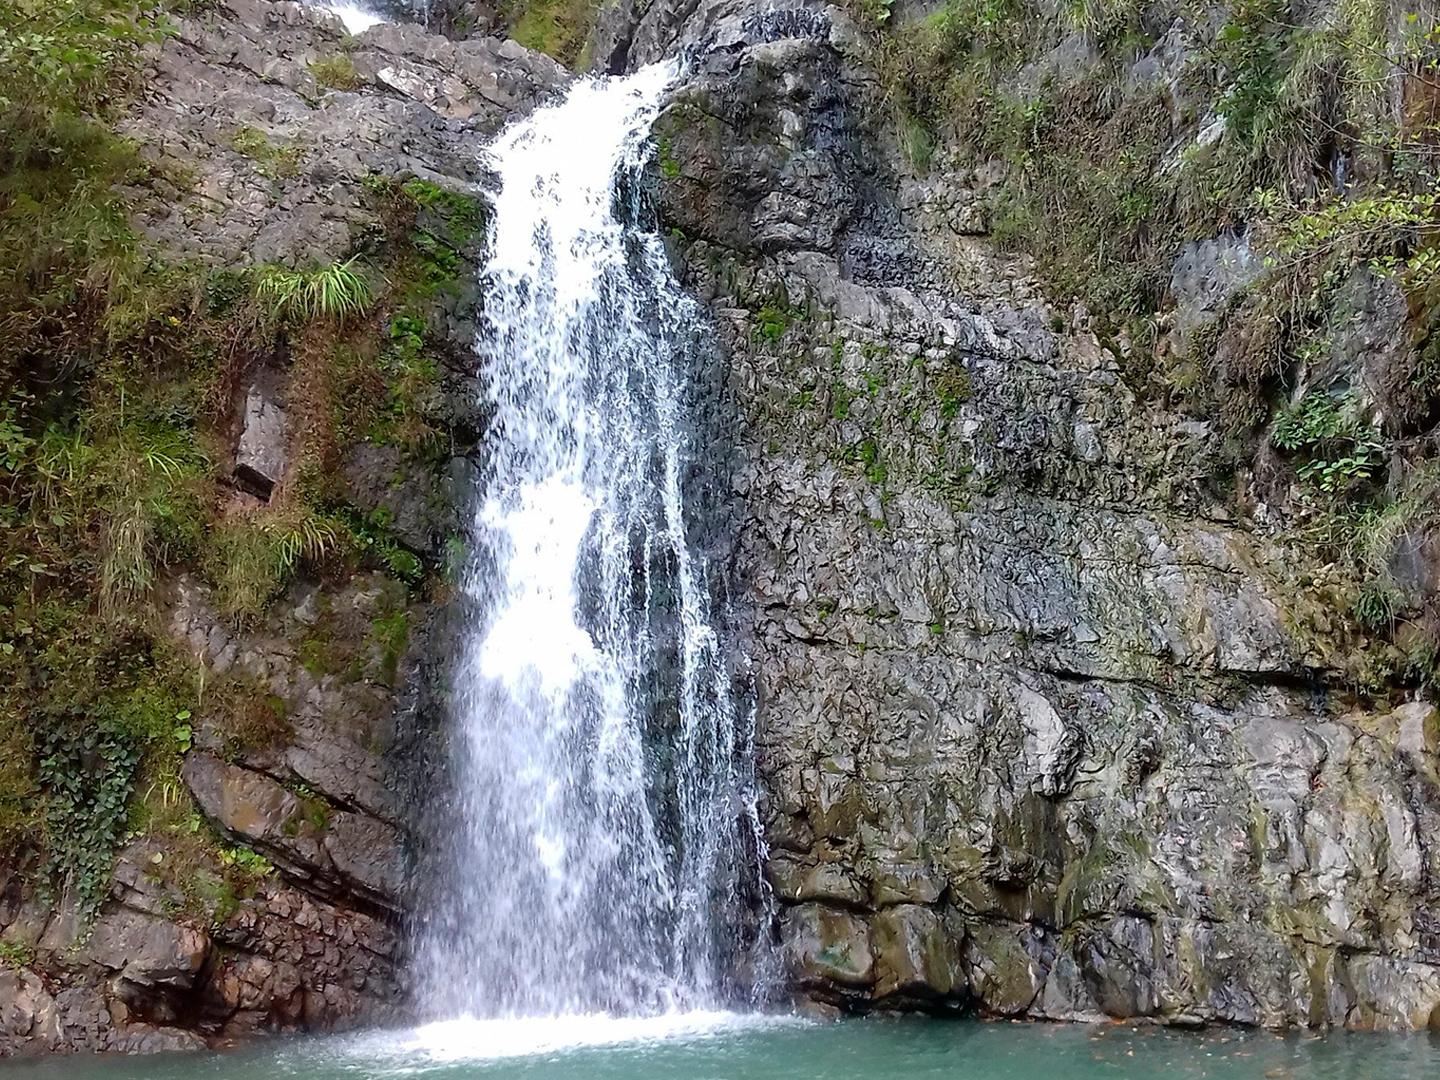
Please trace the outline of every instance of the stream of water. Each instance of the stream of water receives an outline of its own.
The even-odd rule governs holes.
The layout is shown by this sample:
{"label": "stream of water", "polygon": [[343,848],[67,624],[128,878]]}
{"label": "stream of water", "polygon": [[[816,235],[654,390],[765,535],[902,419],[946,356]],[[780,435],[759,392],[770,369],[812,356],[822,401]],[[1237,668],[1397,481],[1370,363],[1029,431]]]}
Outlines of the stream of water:
{"label": "stream of water", "polygon": [[640,1016],[714,1007],[748,993],[734,978],[744,908],[753,906],[758,844],[746,719],[735,703],[721,618],[723,582],[706,553],[720,505],[697,374],[710,361],[708,329],[676,281],[645,200],[644,168],[652,151],[649,132],[676,69],[663,63],[624,78],[582,80],[560,101],[507,128],[486,155],[498,179],[481,282],[484,310],[477,347],[491,424],[484,443],[488,462],[474,516],[473,551],[464,585],[465,630],[455,675],[454,797],[438,825],[448,839],[415,965],[425,1013],[433,1017]]}

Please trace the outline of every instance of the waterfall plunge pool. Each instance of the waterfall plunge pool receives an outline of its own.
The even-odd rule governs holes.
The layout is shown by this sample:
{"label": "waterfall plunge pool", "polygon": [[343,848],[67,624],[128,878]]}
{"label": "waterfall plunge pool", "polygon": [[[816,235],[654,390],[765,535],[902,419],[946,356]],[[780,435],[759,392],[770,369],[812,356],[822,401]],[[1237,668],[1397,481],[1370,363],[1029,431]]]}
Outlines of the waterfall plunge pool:
{"label": "waterfall plunge pool", "polygon": [[59,1058],[0,1067],[0,1076],[29,1080],[485,1080],[950,1080],[1139,1080],[1428,1080],[1440,1074],[1440,1036],[1343,1033],[1285,1035],[1221,1028],[1198,1032],[1130,1025],[1074,1025],[880,1018],[823,1022],[717,1013],[695,1013],[649,1019],[588,1017],[453,1022],[417,1029],[276,1041],[229,1053],[135,1058]]}

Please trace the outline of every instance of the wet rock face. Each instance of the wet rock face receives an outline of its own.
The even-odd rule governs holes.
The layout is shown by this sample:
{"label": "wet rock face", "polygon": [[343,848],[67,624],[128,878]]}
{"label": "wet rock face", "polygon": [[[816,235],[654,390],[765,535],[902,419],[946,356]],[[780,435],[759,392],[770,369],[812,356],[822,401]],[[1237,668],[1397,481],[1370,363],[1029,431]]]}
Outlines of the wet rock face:
{"label": "wet rock face", "polygon": [[[209,608],[203,587],[184,578],[158,599],[166,608],[176,646],[206,660],[213,688],[193,719],[195,744],[180,772],[198,811],[232,848],[263,867],[238,876],[215,862],[213,850],[172,838],[136,840],[119,855],[110,897],[92,925],[84,926],[67,900],[57,905],[24,887],[22,874],[0,871],[0,940],[28,965],[0,987],[0,1054],[87,1050],[142,1052],[189,1048],[275,1031],[320,1030],[397,1019],[404,1009],[398,922],[408,899],[406,870],[410,840],[402,793],[417,759],[409,705],[390,688],[415,678],[415,662],[372,638],[374,619],[399,610],[423,625],[425,611],[405,604],[403,586],[378,574],[359,576],[339,590],[301,582],[261,625],[239,632]],[[249,705],[286,720],[284,730],[247,731],[243,722]]]}
{"label": "wet rock face", "polygon": [[1263,260],[1253,249],[1246,234],[1227,234],[1187,244],[1182,248],[1172,268],[1171,293],[1175,302],[1173,325],[1181,349],[1196,330],[1218,318],[1227,304],[1263,271]]}
{"label": "wet rock face", "polygon": [[[1357,711],[1337,689],[1344,630],[1322,596],[1325,573],[1224,509],[1209,483],[1220,451],[1212,426],[1135,399],[1079,314],[1048,308],[1020,272],[990,255],[962,196],[908,177],[864,126],[877,105],[837,11],[826,34],[730,22],[725,8],[701,6],[682,19],[681,40],[728,43],[698,65],[660,125],[659,198],[690,284],[710,305],[729,356],[748,462],[735,481],[746,508],[736,575],[746,595],[747,650],[758,706],[758,748],[782,951],[798,992],[849,1008],[978,1008],[994,1014],[1069,1019],[1148,1017],[1167,1022],[1425,1028],[1440,1002],[1440,821],[1435,708],[1420,700],[1391,711]],[[1250,267],[1239,238],[1190,250],[1177,267],[1177,293],[1200,327]],[[642,43],[671,9],[656,4],[631,35]],[[1384,298],[1356,287],[1356,308],[1385,311]]]}

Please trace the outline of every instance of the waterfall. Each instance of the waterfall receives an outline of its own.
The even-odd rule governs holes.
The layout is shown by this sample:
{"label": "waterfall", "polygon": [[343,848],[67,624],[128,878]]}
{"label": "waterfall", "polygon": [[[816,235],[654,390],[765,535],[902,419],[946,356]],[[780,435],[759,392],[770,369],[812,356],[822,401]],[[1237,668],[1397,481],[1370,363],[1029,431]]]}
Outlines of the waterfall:
{"label": "waterfall", "polygon": [[481,281],[484,311],[476,346],[490,423],[463,597],[467,621],[451,689],[455,703],[451,753],[456,794],[443,819],[446,864],[417,958],[424,1002],[432,1016],[518,1017],[596,1012],[640,1016],[719,1004],[730,994],[745,899],[756,891],[758,833],[753,802],[749,716],[737,707],[723,629],[723,569],[706,547],[723,510],[701,385],[716,366],[701,313],[676,282],[643,196],[649,132],[676,68],[658,64],[626,78],[580,80],[564,100],[508,127],[487,150],[498,184]]}

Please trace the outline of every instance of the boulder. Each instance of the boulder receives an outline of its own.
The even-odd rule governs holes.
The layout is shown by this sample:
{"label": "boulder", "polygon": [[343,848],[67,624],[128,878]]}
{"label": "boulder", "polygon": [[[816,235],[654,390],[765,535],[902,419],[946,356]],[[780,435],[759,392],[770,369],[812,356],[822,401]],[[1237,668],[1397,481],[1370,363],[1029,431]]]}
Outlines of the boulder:
{"label": "boulder", "polygon": [[874,963],[869,928],[865,920],[849,912],[814,904],[803,904],[787,910],[782,923],[781,935],[792,972],[800,983],[822,991],[867,988],[874,982]]}
{"label": "boulder", "polygon": [[939,915],[932,908],[916,905],[898,905],[879,911],[872,921],[872,941],[874,946],[876,978],[875,995],[881,999],[899,996],[964,999],[969,987],[956,943],[959,936],[954,929],[943,926]]}
{"label": "boulder", "polygon": [[965,965],[972,991],[981,1007],[987,1011],[1003,1015],[1022,1015],[1031,1009],[1045,984],[1048,973],[1050,950],[1043,934],[1034,928],[979,923],[970,927],[964,948]]}
{"label": "boulder", "polygon": [[397,910],[404,882],[404,854],[400,833],[392,826],[370,816],[338,808],[318,797],[298,795],[268,776],[197,751],[188,755],[181,773],[202,810],[221,828],[271,857],[284,872],[327,895],[348,895],[365,903]]}
{"label": "boulder", "polygon": [[93,927],[85,946],[85,953],[90,960],[115,973],[123,980],[141,987],[167,986],[184,989],[192,986],[208,955],[210,944],[207,935],[198,929],[123,907],[113,907],[104,911]]}
{"label": "boulder", "polygon": [[245,489],[266,500],[284,477],[288,462],[288,421],[286,412],[268,391],[258,384],[250,386],[245,395],[240,436],[235,455],[235,480]]}
{"label": "boulder", "polygon": [[34,971],[0,966],[0,1057],[16,1053],[29,1054],[42,1053],[59,1047],[62,1033],[58,1006]]}

